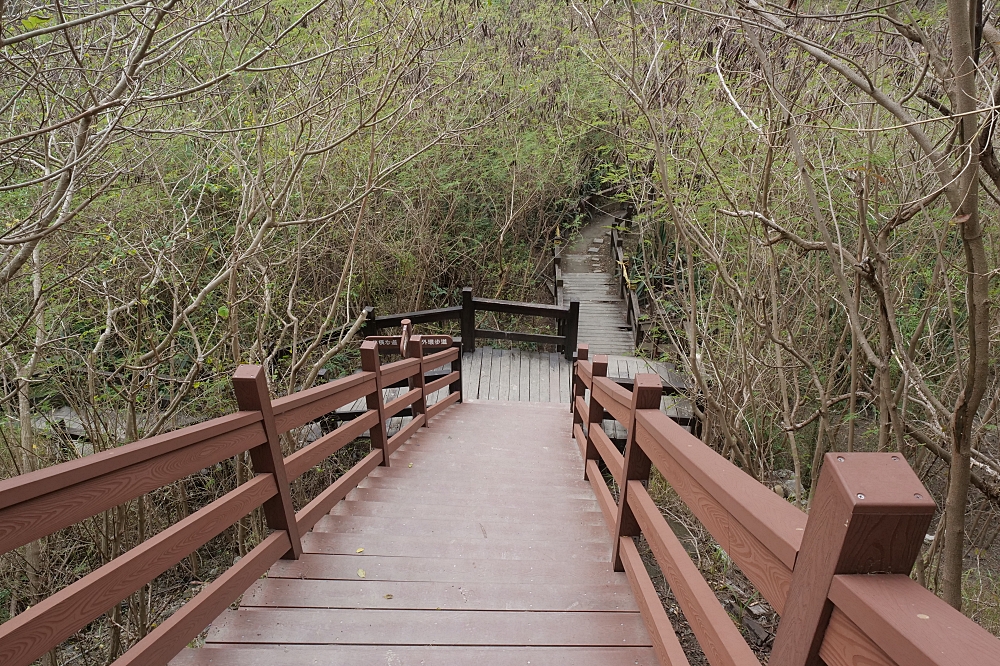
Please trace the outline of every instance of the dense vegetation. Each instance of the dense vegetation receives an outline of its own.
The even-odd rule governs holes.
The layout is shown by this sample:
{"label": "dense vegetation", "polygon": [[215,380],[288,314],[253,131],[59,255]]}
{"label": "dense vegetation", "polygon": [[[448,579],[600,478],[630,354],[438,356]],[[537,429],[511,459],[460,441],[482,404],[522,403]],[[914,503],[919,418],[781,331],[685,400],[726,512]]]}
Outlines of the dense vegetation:
{"label": "dense vegetation", "polygon": [[[637,211],[630,276],[644,295],[661,354],[691,371],[704,402],[705,440],[764,482],[791,469],[793,501],[808,502],[824,451],[897,449],[906,455],[946,509],[916,569],[920,580],[958,606],[965,580],[967,611],[983,621],[995,601],[1000,455],[996,357],[999,171],[992,147],[1000,57],[1000,32],[961,3],[792,2],[789,9],[748,2],[417,2],[398,0],[188,2],[152,0],[132,3],[0,2],[0,88],[0,342],[2,473],[7,477],[223,413],[233,407],[228,379],[237,363],[264,363],[278,395],[354,368],[356,356],[346,335],[367,303],[387,312],[455,303],[462,285],[490,295],[536,300],[547,271],[545,248],[577,220],[579,197],[598,190]],[[15,614],[223,492],[247,474],[246,461],[234,461],[3,558],[0,570],[0,620]],[[192,581],[204,581],[261,537],[259,516],[224,536],[95,625],[52,661],[106,662],[169,613]],[[66,405],[78,416],[82,439],[46,424],[46,416]],[[304,497],[350,463],[350,451],[296,489]]]}

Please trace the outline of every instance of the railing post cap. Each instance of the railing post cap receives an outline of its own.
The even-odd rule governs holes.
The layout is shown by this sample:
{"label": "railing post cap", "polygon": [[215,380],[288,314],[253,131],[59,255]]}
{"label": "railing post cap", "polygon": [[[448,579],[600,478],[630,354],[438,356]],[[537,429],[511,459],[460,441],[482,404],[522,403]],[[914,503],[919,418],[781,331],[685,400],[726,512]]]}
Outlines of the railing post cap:
{"label": "railing post cap", "polygon": [[241,364],[237,368],[233,375],[233,379],[255,379],[263,373],[263,366],[259,365],[245,364]]}
{"label": "railing post cap", "polygon": [[886,453],[843,452],[825,454],[822,474],[830,474],[839,493],[856,514],[886,514],[931,515],[935,512],[936,504],[903,455],[898,453]]}
{"label": "railing post cap", "polygon": [[637,389],[647,389],[654,388],[658,390],[662,390],[663,385],[661,377],[657,374],[653,373],[639,373],[634,376],[634,387]]}

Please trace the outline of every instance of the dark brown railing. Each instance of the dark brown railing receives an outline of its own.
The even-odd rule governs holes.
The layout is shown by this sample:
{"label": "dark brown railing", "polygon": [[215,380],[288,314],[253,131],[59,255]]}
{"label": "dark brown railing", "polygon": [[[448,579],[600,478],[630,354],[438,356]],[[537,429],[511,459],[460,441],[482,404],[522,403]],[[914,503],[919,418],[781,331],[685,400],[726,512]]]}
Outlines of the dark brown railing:
{"label": "dark brown railing", "polygon": [[[408,319],[414,324],[437,323],[451,321],[460,321],[462,348],[465,353],[475,351],[477,339],[497,339],[518,342],[553,345],[562,350],[570,361],[576,347],[579,322],[579,302],[572,302],[567,305],[553,305],[475,298],[470,287],[465,287],[462,293],[462,305],[458,306],[378,317],[374,315],[374,309],[370,306],[365,310],[368,314],[364,330],[366,336],[375,336],[385,329],[399,327],[404,319]],[[489,312],[531,317],[551,318],[556,321],[557,335],[551,335],[476,328],[476,315],[480,312]]]}
{"label": "dark brown railing", "polygon": [[[255,476],[224,496],[20,614],[0,626],[0,665],[27,666],[260,506],[272,531],[259,545],[113,663],[117,666],[154,666],[167,663],[280,558],[298,558],[301,553],[300,537],[378,465],[389,465],[390,455],[431,417],[461,399],[460,352],[456,346],[424,356],[425,343],[442,344],[442,336],[413,336],[409,341],[407,358],[382,366],[376,341],[365,341],[361,348],[362,372],[271,401],[261,366],[241,366],[232,378],[240,412],[0,482],[0,553],[5,553],[249,450]],[[293,508],[288,484],[368,430],[373,451],[296,513]],[[278,435],[313,421],[364,396],[368,411],[288,456],[283,458]],[[387,437],[386,422],[405,408],[410,408],[415,418],[392,437]],[[385,405],[381,388],[405,380],[410,390]],[[427,372],[451,364],[449,373],[427,383]],[[427,397],[447,386],[449,394],[434,404],[427,404]]]}
{"label": "dark brown railing", "polygon": [[[675,666],[689,664],[636,548],[634,537],[643,535],[711,665],[756,666],[760,663],[643,486],[654,466],[781,618],[768,662],[769,666],[800,666],[824,663],[830,666],[995,666],[1000,664],[1000,640],[908,577],[936,507],[903,456],[890,453],[827,453],[809,516],[782,499],[687,432],[659,410],[661,386],[657,375],[637,375],[631,392],[606,377],[607,358],[599,355],[588,361],[588,348],[581,344],[574,369],[573,434],[585,459],[585,476],[593,486],[613,538],[615,570],[626,571],[661,664]],[[611,443],[601,427],[607,413],[629,431],[624,455]],[[597,462],[603,461],[620,491],[616,503]]]}

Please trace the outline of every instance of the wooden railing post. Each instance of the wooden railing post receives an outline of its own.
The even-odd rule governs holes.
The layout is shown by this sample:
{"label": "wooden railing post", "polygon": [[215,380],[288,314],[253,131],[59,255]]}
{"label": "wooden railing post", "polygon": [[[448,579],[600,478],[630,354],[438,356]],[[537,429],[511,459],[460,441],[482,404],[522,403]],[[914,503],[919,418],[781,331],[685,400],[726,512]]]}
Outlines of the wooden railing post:
{"label": "wooden railing post", "polygon": [[233,376],[233,386],[240,411],[259,411],[262,415],[267,442],[249,450],[254,472],[259,473],[269,473],[274,476],[278,493],[264,503],[263,508],[268,527],[274,530],[287,532],[291,549],[283,555],[283,559],[297,559],[303,554],[282,452],[263,366],[240,365]]}
{"label": "wooden railing post", "polygon": [[[414,335],[409,339],[407,353],[407,357],[418,359],[420,364],[418,373],[408,379],[408,386],[410,390],[420,388],[421,394],[417,401],[412,404],[411,408],[413,418],[417,418],[418,415],[422,414],[426,415],[427,407],[426,403],[425,380],[423,369],[423,354],[422,339],[420,335]],[[422,427],[428,427],[428,422],[426,418]]]}
{"label": "wooden railing post", "polygon": [[[587,479],[586,464],[588,460],[600,460],[600,455],[593,441],[592,428],[603,428],[604,406],[599,403],[595,396],[595,392],[592,387],[585,421],[586,427],[587,443],[584,464],[584,478]],[[607,375],[608,361],[607,355],[599,354],[594,357],[592,368],[592,376],[594,380]]]}
{"label": "wooden railing post", "polygon": [[459,398],[459,402],[464,402],[463,381],[464,377],[462,371],[462,351],[460,346],[456,342],[455,346],[458,347],[459,351],[457,358],[451,362],[450,368],[452,372],[459,372],[459,377],[457,381],[449,384],[449,394],[458,392],[460,394]]}
{"label": "wooden railing post", "polygon": [[769,660],[769,666],[820,666],[819,649],[824,637],[833,606],[828,597],[833,577],[839,574],[893,573],[909,575],[935,510],[934,502],[902,455],[886,453],[828,453],[824,458],[821,474],[792,574],[791,585]]}
{"label": "wooden railing post", "polygon": [[375,373],[375,391],[366,395],[366,405],[369,410],[377,410],[379,421],[369,430],[371,443],[373,449],[377,448],[383,450],[383,459],[380,465],[388,467],[389,463],[388,451],[386,447],[387,438],[386,429],[386,421],[384,413],[384,399],[382,383],[381,366],[378,347],[376,341],[364,341],[361,346],[361,363],[363,371]]}
{"label": "wooden railing post", "polygon": [[641,531],[631,509],[628,505],[626,495],[628,480],[648,481],[652,462],[635,442],[636,416],[637,410],[659,410],[662,390],[662,382],[657,374],[636,374],[634,380],[629,419],[629,424],[624,424],[627,429],[627,435],[622,478],[616,480],[619,488],[618,511],[615,535],[613,541],[613,562],[615,571],[624,571],[624,565],[619,554],[620,538],[638,536]]}
{"label": "wooden railing post", "polygon": [[462,308],[460,324],[461,328],[462,344],[463,352],[470,353],[475,351],[475,312],[473,300],[473,293],[471,287],[465,287],[462,291]]}
{"label": "wooden railing post", "polygon": [[569,305],[569,311],[566,323],[565,334],[566,338],[565,345],[565,353],[566,359],[572,361],[573,351],[577,348],[579,321],[579,307],[580,305],[578,301],[571,301]]}
{"label": "wooden railing post", "polygon": [[589,354],[589,345],[585,344],[581,344],[577,346],[576,354],[576,358],[573,362],[573,370],[571,374],[570,410],[574,415],[574,424],[579,423],[583,423],[583,415],[576,412],[576,397],[584,398],[586,391],[586,386],[578,379],[577,364],[580,361],[584,361],[588,360]]}

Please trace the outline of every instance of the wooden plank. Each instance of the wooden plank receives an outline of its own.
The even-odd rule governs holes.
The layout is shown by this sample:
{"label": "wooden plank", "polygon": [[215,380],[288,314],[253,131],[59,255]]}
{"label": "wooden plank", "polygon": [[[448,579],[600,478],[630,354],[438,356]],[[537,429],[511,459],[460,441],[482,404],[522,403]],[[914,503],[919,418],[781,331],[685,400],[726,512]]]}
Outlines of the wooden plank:
{"label": "wooden plank", "polygon": [[484,538],[461,539],[453,538],[444,540],[439,537],[405,537],[386,535],[369,535],[309,532],[303,536],[303,548],[306,553],[351,554],[356,553],[358,548],[363,548],[365,553],[372,555],[454,558],[545,560],[561,561],[571,558],[586,559],[592,561],[605,561],[610,558],[611,548],[610,543],[596,543],[572,541],[518,541],[514,542]]}
{"label": "wooden plank", "polygon": [[504,331],[492,329],[476,329],[476,337],[484,339],[503,340],[514,342],[521,342],[552,345],[562,345],[566,340],[565,336],[560,336],[509,331]]}
{"label": "wooden plank", "polygon": [[521,362],[522,356],[521,350],[515,349],[511,351],[511,363],[510,368],[508,400],[513,402],[521,400],[520,392]]}
{"label": "wooden plank", "polygon": [[538,397],[535,399],[539,402],[548,402],[550,398],[549,381],[550,372],[547,354],[541,353],[535,353],[538,363]]}
{"label": "wooden plank", "polygon": [[581,458],[586,455],[587,443],[587,438],[583,431],[582,426],[580,423],[574,425],[573,434],[579,448]]}
{"label": "wooden plank", "polygon": [[460,373],[456,372],[452,372],[442,377],[426,384],[424,389],[427,395],[429,396],[446,387],[460,378]]}
{"label": "wooden plank", "polygon": [[382,386],[390,386],[401,380],[407,379],[420,371],[420,360],[415,358],[407,358],[381,366],[382,382]]}
{"label": "wooden plank", "polygon": [[361,372],[274,400],[272,404],[277,429],[280,434],[310,422],[375,390],[374,372]]}
{"label": "wooden plank", "polygon": [[631,666],[660,666],[652,649],[645,647],[527,647],[507,646],[499,650],[493,647],[413,646],[387,645],[356,646],[352,645],[320,646],[296,646],[290,649],[279,649],[266,646],[210,646],[199,649],[187,649],[172,662],[170,666],[300,666],[304,664],[349,664],[353,666],[466,666],[473,663],[482,666],[602,666],[627,664]]}
{"label": "wooden plank", "polygon": [[406,426],[401,428],[394,436],[390,438],[387,445],[387,449],[390,455],[400,444],[410,438],[420,427],[424,425],[426,418],[425,414],[420,414],[413,418]]}
{"label": "wooden plank", "polygon": [[462,611],[443,611],[303,609],[296,610],[230,610],[213,623],[205,642],[213,643],[381,644],[390,636],[397,645],[476,645],[627,646],[650,646],[650,641],[638,613],[601,613]]}
{"label": "wooden plank", "polygon": [[349,500],[345,500],[335,505],[329,514],[333,516],[362,516],[392,518],[396,519],[436,517],[446,517],[456,520],[469,520],[506,523],[521,523],[529,520],[531,524],[540,524],[573,522],[583,525],[604,525],[603,517],[595,501],[592,508],[580,507],[564,510],[550,507],[527,509],[515,509],[485,505],[457,506],[434,504],[419,504]]}
{"label": "wooden plank", "polygon": [[513,314],[525,316],[535,316],[559,319],[566,318],[569,312],[569,308],[555,305],[517,302],[491,299],[473,298],[473,303],[477,311],[495,312]]}
{"label": "wooden plank", "polygon": [[501,370],[500,374],[498,395],[497,399],[503,401],[509,400],[510,388],[511,354],[511,350],[503,349],[500,354]]}
{"label": "wooden plank", "polygon": [[854,623],[839,608],[833,607],[823,642],[820,648],[819,656],[827,666],[856,666],[860,664],[867,666],[900,666],[887,655]]}
{"label": "wooden plank", "polygon": [[530,401],[530,365],[531,353],[520,353],[521,359],[520,375],[518,392],[520,401]]}
{"label": "wooden plank", "polygon": [[560,402],[560,379],[559,375],[560,355],[555,353],[547,354],[549,361],[549,392],[548,401],[556,403]]}
{"label": "wooden plank", "polygon": [[115,666],[159,666],[167,663],[225,609],[291,547],[287,532],[273,532],[236,564],[207,586],[202,591],[154,629],[115,662]]}
{"label": "wooden plank", "polygon": [[683,547],[639,481],[629,481],[626,496],[630,507],[668,583],[709,661],[714,665],[727,666],[759,666],[759,662]]}
{"label": "wooden plank", "polygon": [[[495,482],[475,480],[465,482],[448,480],[443,484],[439,479],[378,477],[367,476],[359,487],[370,488],[392,488],[414,492],[435,490],[444,495],[463,494],[467,497],[474,496],[485,498],[491,495],[511,494],[510,480],[506,479]],[[548,501],[554,501],[561,498],[572,499],[590,499],[587,486],[564,481],[530,489],[522,489],[521,496],[526,497],[533,494]]]}
{"label": "wooden plank", "polygon": [[613,381],[606,377],[596,377],[593,381],[593,391],[598,401],[612,417],[620,423],[628,423],[630,418],[631,398],[631,393],[621,388]]}
{"label": "wooden plank", "polygon": [[479,399],[483,357],[483,349],[479,349],[471,354],[472,357],[470,371],[462,381],[468,381],[466,387],[466,396],[470,399]]}
{"label": "wooden plank", "polygon": [[280,560],[272,565],[268,573],[269,578],[297,578],[317,580],[345,580],[360,582],[357,572],[359,568],[366,570],[366,581],[414,581],[461,582],[476,581],[482,583],[513,584],[569,584],[584,580],[595,585],[623,584],[626,575],[613,571],[610,561],[569,559],[555,561],[496,559],[461,559],[382,556],[370,554],[366,551],[362,554],[351,553],[346,555],[306,554],[299,560]]}
{"label": "wooden plank", "polygon": [[596,525],[569,520],[557,523],[541,524],[525,521],[513,523],[471,519],[463,519],[452,517],[391,518],[374,516],[335,516],[327,515],[320,519],[313,528],[315,532],[343,534],[412,536],[429,537],[531,541],[543,541],[576,539],[593,542],[604,542],[607,532],[603,525]]}
{"label": "wooden plank", "polygon": [[614,585],[529,583],[481,583],[475,580],[454,583],[432,582],[368,581],[362,580],[328,580],[263,579],[254,584],[242,597],[241,608],[304,608],[438,610],[517,611],[636,612],[638,608],[627,583]]}
{"label": "wooden plank", "polygon": [[529,400],[532,402],[540,402],[539,361],[537,353],[532,353],[530,357],[529,378]]}
{"label": "wooden plank", "polygon": [[588,460],[586,466],[587,477],[591,485],[599,503],[607,525],[609,532],[614,532],[617,515],[617,508],[613,497],[599,469],[595,460]]}
{"label": "wooden plank", "polygon": [[[512,497],[508,494],[491,497],[472,497],[459,493],[444,493],[436,488],[418,491],[406,489],[359,487],[350,492],[348,499],[363,501],[383,501],[412,502],[418,504],[436,504],[448,506],[493,506],[503,508],[528,509],[537,505],[537,501],[525,496]],[[585,507],[589,509],[596,506],[593,494],[584,493],[584,497],[553,496],[545,500],[547,506],[572,510]]]}
{"label": "wooden plank", "polygon": [[621,537],[619,552],[634,595],[637,600],[643,620],[661,666],[688,666],[689,662],[680,644],[675,631],[665,611],[640,555],[631,537]]}

